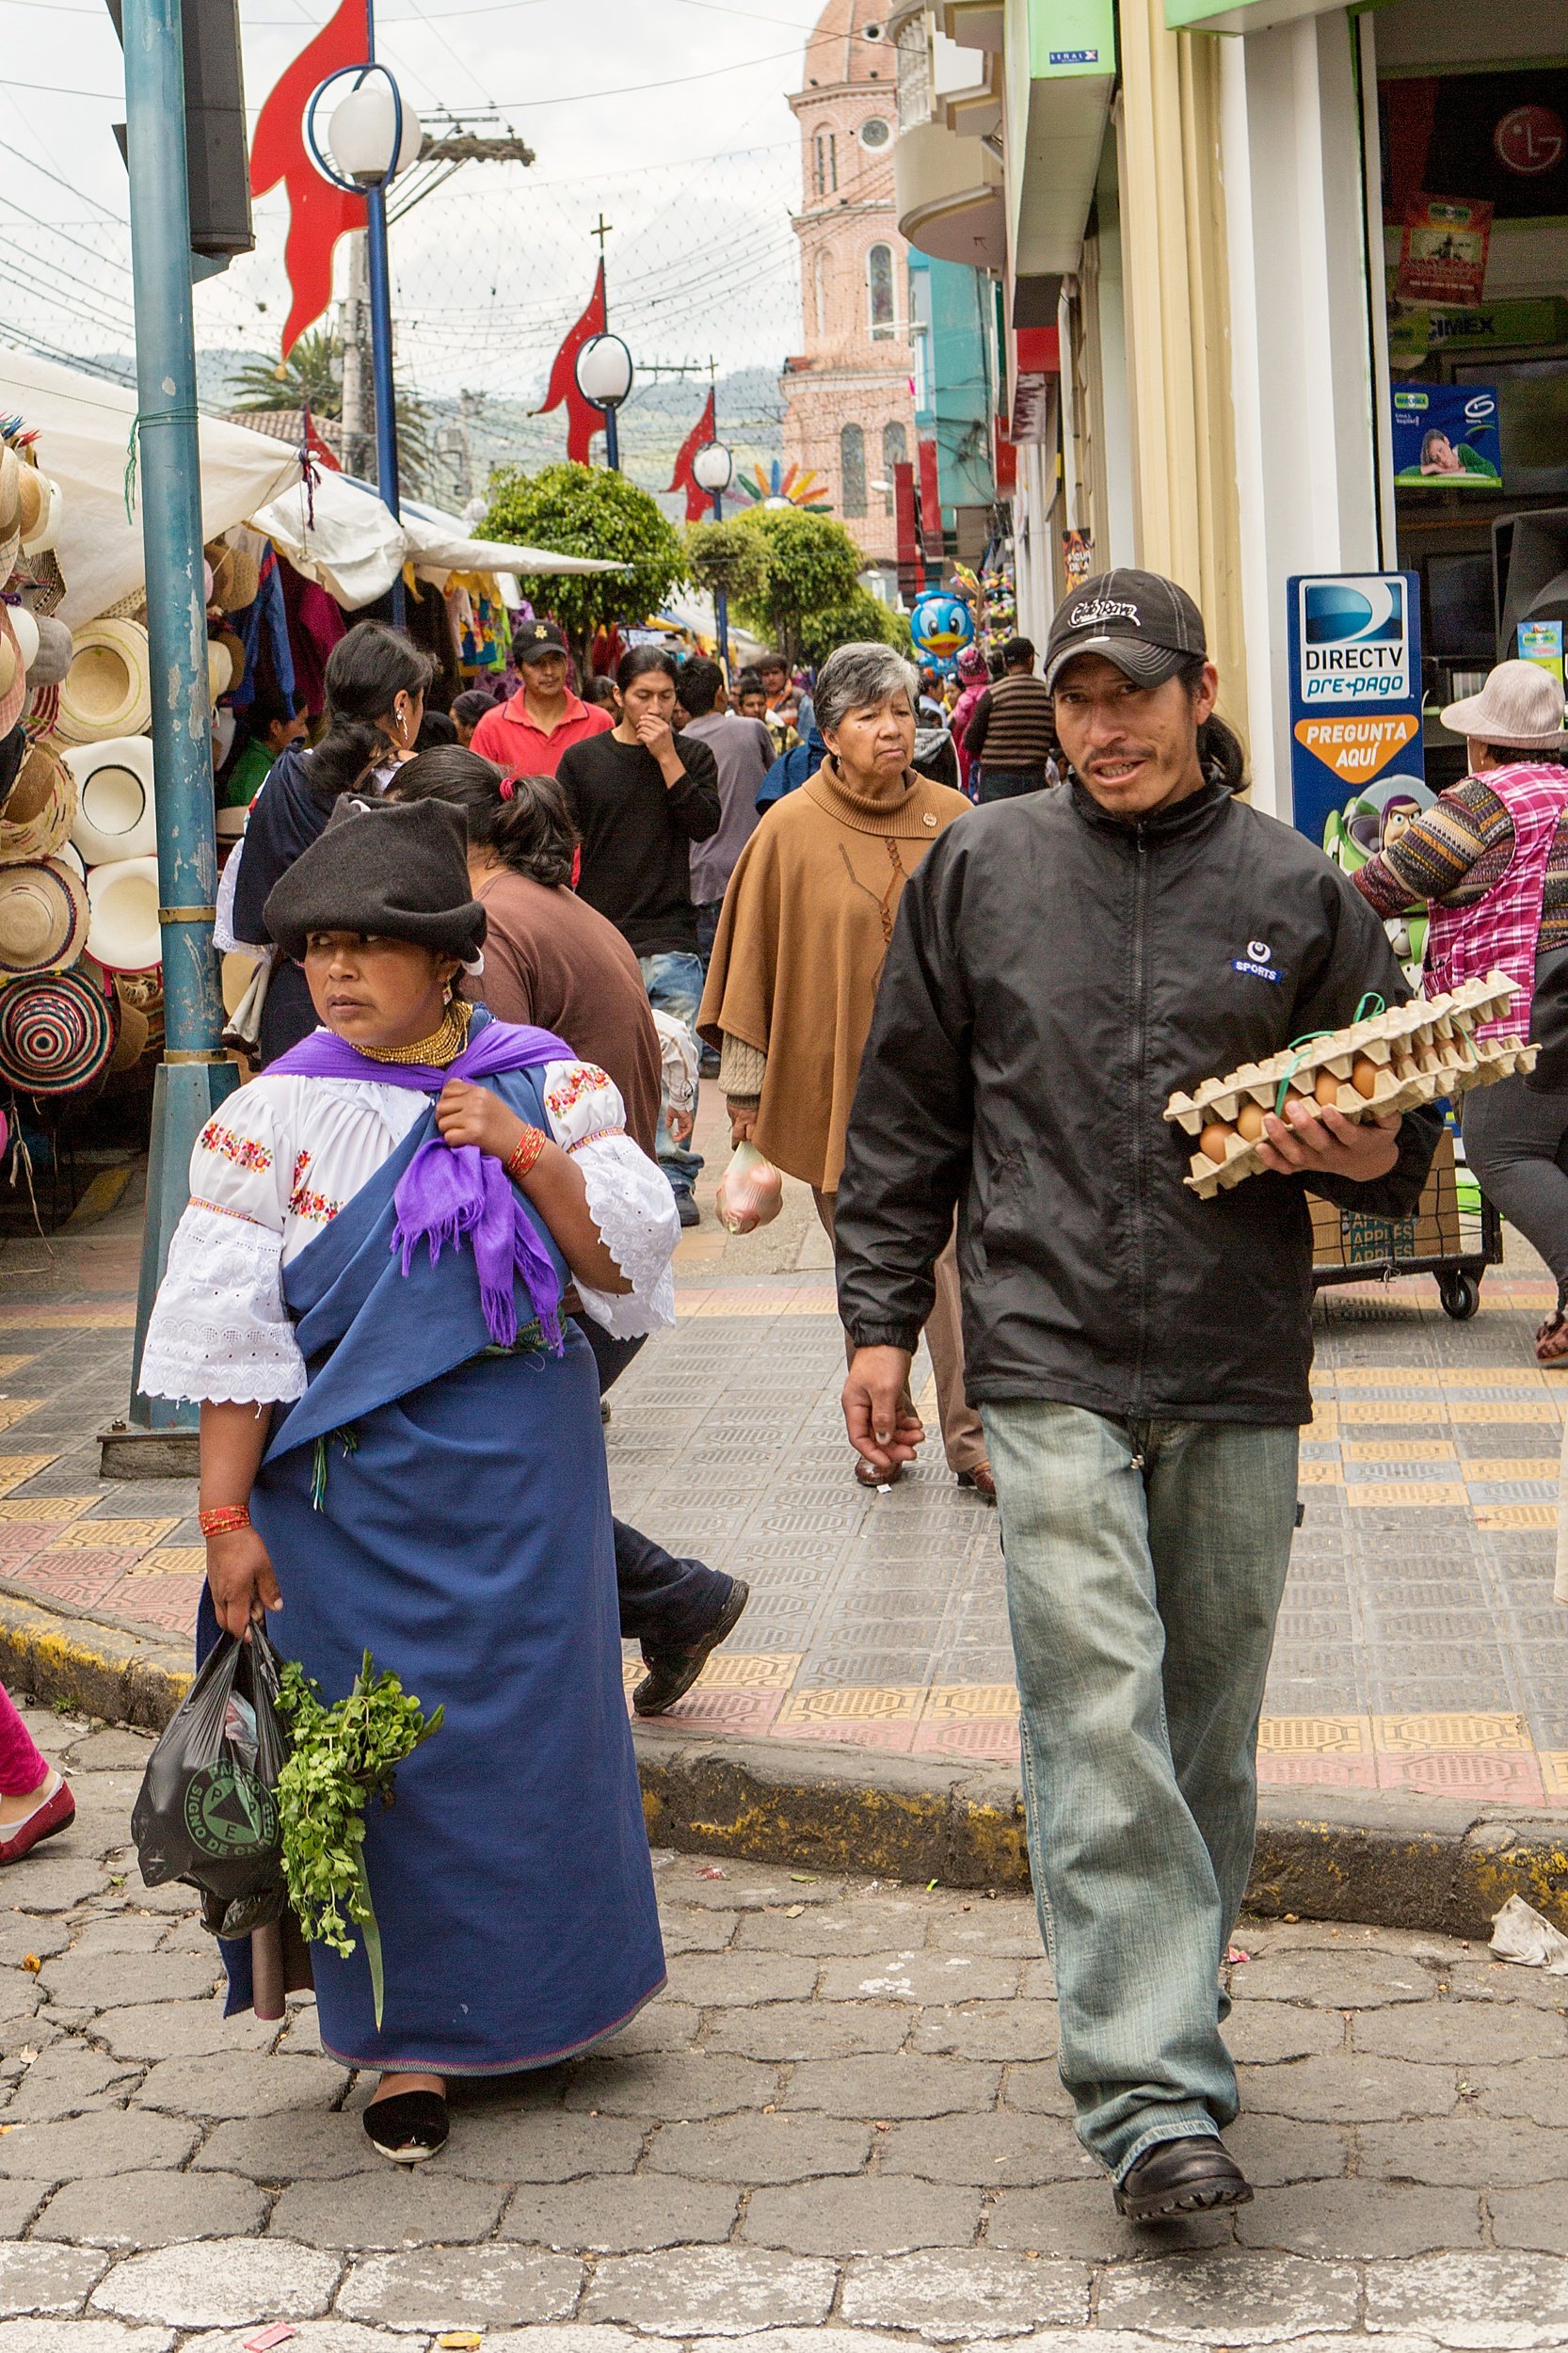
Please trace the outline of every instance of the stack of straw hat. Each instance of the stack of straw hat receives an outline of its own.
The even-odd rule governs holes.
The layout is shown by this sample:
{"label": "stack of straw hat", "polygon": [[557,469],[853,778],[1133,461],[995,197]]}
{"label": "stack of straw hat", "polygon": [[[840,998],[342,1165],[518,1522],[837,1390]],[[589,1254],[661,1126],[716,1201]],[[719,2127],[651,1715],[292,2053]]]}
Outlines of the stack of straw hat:
{"label": "stack of straw hat", "polygon": [[13,429],[0,442],[0,1082],[36,1098],[66,1097],[93,1086],[110,1067],[128,1067],[146,1049],[152,1024],[145,1002],[122,1003],[120,971],[155,984],[161,1008],[151,714],[151,675],[146,627],[136,619],[105,617],[72,632],[52,616],[64,590],[52,552],[60,522],[61,494],[38,465],[28,436]]}

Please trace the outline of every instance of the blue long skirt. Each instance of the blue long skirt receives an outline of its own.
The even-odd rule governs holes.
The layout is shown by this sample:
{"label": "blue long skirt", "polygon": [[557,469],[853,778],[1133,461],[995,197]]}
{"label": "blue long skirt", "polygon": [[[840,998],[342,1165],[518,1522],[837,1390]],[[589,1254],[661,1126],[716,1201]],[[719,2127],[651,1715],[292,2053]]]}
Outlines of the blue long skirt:
{"label": "blue long skirt", "polygon": [[253,1517],[277,1566],[285,1607],[269,1626],[282,1655],[299,1660],[329,1704],[348,1691],[367,1647],[425,1706],[446,1709],[440,1730],[397,1769],[394,1804],[367,1815],[366,1864],[385,1955],[384,2018],[377,2029],[362,1938],[347,1961],[318,1944],[311,1949],[324,2047],[348,2065],[458,2075],[530,2069],[568,2056],[611,2032],[660,1989],[665,1974],[622,1683],[610,1514],[593,1355],[568,1323],[565,1353],[479,1357],[362,1417],[352,1449],[328,1437],[325,1509],[312,1508],[313,1449],[300,1446],[265,1465],[252,1497]]}

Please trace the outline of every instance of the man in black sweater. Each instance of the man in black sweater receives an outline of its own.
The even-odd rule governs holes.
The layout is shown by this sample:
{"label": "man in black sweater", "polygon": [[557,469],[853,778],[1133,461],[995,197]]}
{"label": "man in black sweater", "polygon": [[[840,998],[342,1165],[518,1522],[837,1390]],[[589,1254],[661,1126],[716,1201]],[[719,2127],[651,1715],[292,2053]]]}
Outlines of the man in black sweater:
{"label": "man in black sweater", "polygon": [[1219,1977],[1253,1856],[1257,1720],[1296,1517],[1298,1425],[1310,1417],[1312,1260],[1306,1190],[1381,1217],[1412,1212],[1441,1129],[1434,1111],[1357,1124],[1298,1100],[1265,1123],[1265,1172],[1205,1200],[1186,1185],[1191,1140],[1161,1115],[1171,1094],[1352,1020],[1368,991],[1402,1002],[1410,994],[1374,913],[1311,842],[1240,801],[1241,746],[1212,715],[1217,684],[1197,607],[1173,582],[1118,569],[1064,600],[1053,623],[1046,667],[1069,786],[977,809],[933,844],[902,899],[857,1083],[835,1220],[840,1311],[856,1349],[843,1397],[851,1444],[872,1464],[908,1461],[921,1434],[904,1385],[956,1204],[968,1397],[980,1406],[1000,1498],[1019,1694],[1032,1865],[1059,1992],[1061,2073],[1076,2102],[1080,2137],[1115,2178],[1117,2209],[1140,2223],[1244,2202],[1253,2193],[1218,2136],[1238,2112]]}
{"label": "man in black sweater", "polygon": [[[696,1051],[695,1018],[704,985],[690,877],[690,845],[716,832],[722,816],[715,759],[706,744],[673,733],[677,675],[674,661],[659,648],[639,646],[623,656],[616,675],[617,723],[613,730],[577,742],[563,754],[557,773],[582,842],[578,894],[616,926],[638,956],[650,1004],[684,1023]],[[667,1103],[662,1112],[657,1143],[659,1160],[675,1192],[682,1226],[699,1222],[693,1189],[703,1160],[672,1134]]]}

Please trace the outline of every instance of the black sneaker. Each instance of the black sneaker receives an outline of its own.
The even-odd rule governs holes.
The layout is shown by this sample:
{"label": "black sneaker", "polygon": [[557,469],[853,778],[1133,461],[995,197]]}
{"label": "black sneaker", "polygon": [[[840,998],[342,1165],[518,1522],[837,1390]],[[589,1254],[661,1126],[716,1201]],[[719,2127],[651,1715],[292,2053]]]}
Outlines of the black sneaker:
{"label": "black sneaker", "polygon": [[676,1197],[680,1225],[683,1228],[695,1227],[700,1224],[700,1212],[693,1195],[689,1193],[677,1193]]}
{"label": "black sneaker", "polygon": [[712,1650],[733,1630],[749,1600],[749,1585],[744,1579],[732,1579],[731,1591],[716,1618],[696,1646],[691,1648],[644,1647],[644,1658],[648,1672],[633,1690],[632,1706],[638,1717],[659,1716],[674,1705],[695,1683]]}
{"label": "black sneaker", "polygon": [[1218,2137],[1211,2134],[1191,2134],[1156,2144],[1136,2161],[1113,2190],[1116,2211],[1138,2224],[1150,2224],[1194,2214],[1233,2208],[1253,2201],[1254,2190]]}

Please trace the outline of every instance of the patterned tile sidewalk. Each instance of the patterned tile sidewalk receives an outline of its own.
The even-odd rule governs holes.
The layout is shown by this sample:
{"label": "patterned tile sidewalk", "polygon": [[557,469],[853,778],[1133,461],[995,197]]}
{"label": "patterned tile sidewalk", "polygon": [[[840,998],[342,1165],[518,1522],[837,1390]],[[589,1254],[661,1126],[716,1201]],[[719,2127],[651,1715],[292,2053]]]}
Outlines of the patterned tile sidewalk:
{"label": "patterned tile sidewalk", "polygon": [[[1384,1788],[1537,1806],[1568,1802],[1568,1611],[1552,1603],[1559,1457],[1568,1383],[1535,1367],[1530,1337],[1552,1294],[1538,1261],[1523,1251],[1485,1277],[1480,1313],[1464,1325],[1444,1316],[1430,1279],[1337,1289],[1320,1304],[1316,1419],[1304,1436],[1302,1527],[1266,1705],[1260,1767],[1265,1782],[1307,1792]],[[677,1265],[680,1327],[650,1344],[615,1390],[608,1443],[616,1510],[667,1545],[749,1577],[754,1597],[739,1636],[667,1721],[672,1731],[802,1740],[1004,1762],[1017,1756],[1016,1709],[996,1518],[945,1473],[938,1448],[893,1491],[867,1497],[852,1482],[837,1402],[842,1365],[827,1248],[798,1187],[775,1227],[733,1241],[712,1219],[712,1187],[723,1156],[706,1117],[705,1224],[684,1239]],[[125,1406],[136,1269],[136,1211],[127,1207],[86,1232],[0,1247],[0,1588],[168,1634],[189,1629],[202,1564],[191,1487],[180,1482],[100,1483],[93,1434]]]}

